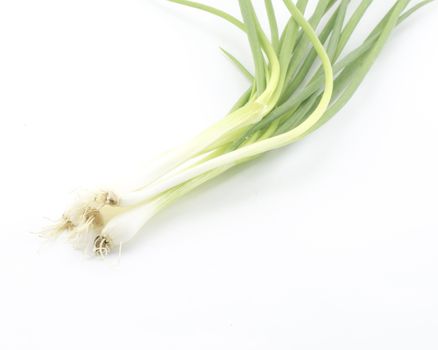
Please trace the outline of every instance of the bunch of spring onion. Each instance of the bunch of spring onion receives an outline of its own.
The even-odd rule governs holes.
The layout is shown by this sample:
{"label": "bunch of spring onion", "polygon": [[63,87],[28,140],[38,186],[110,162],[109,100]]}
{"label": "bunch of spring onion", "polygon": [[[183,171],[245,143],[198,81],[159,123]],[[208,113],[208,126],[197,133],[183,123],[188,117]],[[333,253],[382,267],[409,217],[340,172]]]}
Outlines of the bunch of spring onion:
{"label": "bunch of spring onion", "polygon": [[195,188],[235,166],[268,152],[300,140],[329,120],[348,102],[363,80],[395,28],[414,12],[432,0],[424,0],[410,6],[410,0],[397,0],[361,45],[348,53],[344,50],[355,29],[372,4],[373,0],[361,0],[353,10],[349,0],[319,0],[312,14],[306,19],[308,0],[279,0],[282,10],[291,15],[284,29],[280,32],[272,0],[265,0],[266,15],[269,21],[269,36],[262,27],[251,0],[239,0],[241,19],[209,6],[185,0],[169,0],[173,2],[200,9],[222,18],[242,32],[248,39],[254,63],[254,74],[250,73],[234,56],[225,52],[252,84],[237,101],[230,113],[187,143],[170,151],[150,167],[140,183],[125,191],[99,191],[77,201],[49,231],[49,235],[57,236],[63,233],[78,247],[84,249],[88,246],[95,254],[103,256],[109,254],[112,248],[121,246],[133,238],[145,225],[152,216]]}

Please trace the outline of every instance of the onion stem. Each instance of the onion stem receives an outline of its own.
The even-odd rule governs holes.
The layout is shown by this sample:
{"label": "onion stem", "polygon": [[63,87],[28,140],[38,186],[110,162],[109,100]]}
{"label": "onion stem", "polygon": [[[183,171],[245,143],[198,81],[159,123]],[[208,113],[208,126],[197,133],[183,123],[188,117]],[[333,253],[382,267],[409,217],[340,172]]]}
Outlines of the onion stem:
{"label": "onion stem", "polygon": [[251,86],[244,92],[227,115],[188,142],[166,153],[144,174],[140,175],[138,181],[130,183],[126,192],[100,191],[80,199],[67,210],[57,224],[47,229],[46,236],[55,237],[63,233],[79,248],[92,247],[95,254],[103,256],[108,255],[114,246],[124,244],[131,240],[153,216],[189,192],[234,167],[268,152],[288,145],[302,139],[333,117],[353,96],[370,70],[396,26],[432,0],[424,0],[407,10],[410,0],[397,0],[383,18],[358,47],[344,54],[345,49],[356,28],[372,3],[372,0],[361,0],[354,11],[350,11],[351,0],[319,0],[308,21],[305,16],[309,0],[298,0],[296,4],[290,0],[282,1],[290,17],[281,33],[272,0],[265,0],[264,4],[269,24],[270,38],[265,34],[251,0],[238,0],[242,20],[216,8],[196,2],[184,0],[168,0],[172,2],[199,9],[219,17],[230,23],[246,35],[252,55],[254,74],[226,49],[221,50],[250,82]]}

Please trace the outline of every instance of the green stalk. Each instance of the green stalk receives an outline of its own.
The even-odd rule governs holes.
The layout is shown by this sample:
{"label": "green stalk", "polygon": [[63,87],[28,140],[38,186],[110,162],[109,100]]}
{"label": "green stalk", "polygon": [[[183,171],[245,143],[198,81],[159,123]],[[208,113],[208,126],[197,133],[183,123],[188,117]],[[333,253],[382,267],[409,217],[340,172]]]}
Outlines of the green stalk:
{"label": "green stalk", "polygon": [[[407,2],[397,5],[400,7],[393,7],[397,12],[392,12],[392,22],[388,23],[383,30],[384,20],[376,28],[365,43],[348,55],[335,66],[335,71],[342,72],[339,77],[338,84],[341,90],[348,80],[348,77],[357,66],[364,62],[362,56],[368,52],[372,52],[367,57],[368,64],[372,63],[395,25],[402,22],[417,10],[432,0],[425,0],[403,14],[397,18],[401,10],[405,8]],[[352,32],[357,25],[359,20],[365,12],[369,5],[369,1],[364,0],[359,6],[347,25],[340,40],[336,56],[340,54]],[[177,190],[181,195],[190,191],[198,186],[202,183],[226,171],[230,167],[224,167],[210,172],[180,185]],[[332,106],[330,110],[324,114],[324,122],[341,107],[340,101],[345,101],[348,95],[344,95],[344,97],[336,102],[336,107]],[[302,96],[299,100],[306,99],[305,95],[312,96],[322,83],[319,79],[307,88],[308,92]],[[313,96],[304,106],[307,110],[317,97]],[[359,72],[355,79],[356,83],[350,86],[358,85],[359,81]],[[169,204],[178,198],[177,192],[172,192],[175,194]],[[304,116],[307,112],[304,108],[300,113]],[[368,68],[361,70],[360,75],[364,74]],[[394,25],[394,18],[398,19]],[[347,93],[351,94],[351,87]],[[317,125],[322,125],[320,121]],[[384,17],[387,18],[391,13]]]}
{"label": "green stalk", "polygon": [[230,60],[236,67],[250,82],[254,81],[254,77],[246,68],[236,57],[226,50],[222,48],[221,49],[221,50]]}
{"label": "green stalk", "polygon": [[[359,63],[361,56],[369,50],[374,45],[381,28],[378,26],[373,33],[368,39],[369,40],[351,53],[334,68],[338,71],[344,70],[344,75],[341,75],[338,83],[343,86],[348,80],[347,78],[353,69],[354,65],[353,63],[357,61]],[[347,38],[351,35],[351,31],[356,27],[361,13],[364,14],[369,5],[367,1],[363,1],[349,22],[350,25],[347,24],[346,29],[348,34],[344,34],[343,38]],[[397,25],[402,22],[416,11],[431,1],[432,0],[425,0],[403,14],[398,20]],[[326,117],[336,112],[333,106],[330,112],[325,114],[324,119],[329,119]],[[307,109],[316,98],[313,96],[308,104],[303,106]],[[339,44],[341,48],[345,47],[345,39],[341,39]],[[315,87],[320,85],[320,80],[319,82],[313,83],[313,89],[309,90],[315,90]],[[305,115],[307,112],[304,108],[300,114]],[[339,54],[342,49],[338,49],[337,54]],[[378,52],[379,50],[375,48],[374,52]],[[383,25],[383,21],[381,22],[380,27]],[[340,106],[338,101],[338,108]]]}
{"label": "green stalk", "polygon": [[253,7],[250,0],[239,0],[239,3],[246,28],[248,38],[254,62],[255,70],[255,76],[257,91],[258,95],[262,94],[266,87],[265,62],[262,51],[261,44],[259,39],[258,24],[255,15]]}
{"label": "green stalk", "polygon": [[222,18],[244,31],[246,30],[244,23],[233,16],[232,16],[225,12],[213,7],[196,2],[185,0],[168,0],[168,1],[179,4],[194,8],[196,8]]}
{"label": "green stalk", "polygon": [[272,0],[265,0],[265,6],[268,17],[270,27],[271,37],[271,42],[274,49],[278,54],[280,46],[279,35],[278,25],[277,21],[274,8],[273,7]]}
{"label": "green stalk", "polygon": [[324,113],[329,105],[331,99],[333,88],[333,72],[329,57],[318,37],[310,24],[308,23],[299,10],[290,0],[282,0],[308,37],[320,57],[323,64],[326,79],[324,92],[320,101],[317,107],[305,121],[295,128],[283,134],[265,139],[253,144],[249,145],[207,161],[203,163],[169,179],[161,181],[154,185],[127,194],[120,198],[120,205],[125,206],[135,205],[155,197],[161,193],[192,179],[216,169],[237,164],[250,158],[266,152],[272,150],[285,146],[300,139],[317,123]]}
{"label": "green stalk", "polygon": [[371,68],[386,42],[399,21],[401,13],[405,10],[410,1],[408,0],[399,0],[394,9],[390,15],[381,35],[372,49],[358,66],[357,71],[355,72],[350,84],[346,89],[342,96],[329,108],[323,117],[309,132],[313,131],[329,120],[332,117],[349,101],[360,85]]}

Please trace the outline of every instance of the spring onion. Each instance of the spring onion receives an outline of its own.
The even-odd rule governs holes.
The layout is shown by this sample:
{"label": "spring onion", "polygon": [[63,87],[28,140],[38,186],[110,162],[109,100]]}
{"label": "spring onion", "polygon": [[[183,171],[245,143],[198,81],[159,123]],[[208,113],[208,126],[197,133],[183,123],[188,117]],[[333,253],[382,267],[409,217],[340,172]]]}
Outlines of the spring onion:
{"label": "spring onion", "polygon": [[281,32],[272,0],[264,0],[270,35],[266,34],[251,0],[238,0],[241,19],[215,8],[200,3],[184,0],[168,0],[174,3],[196,8],[222,18],[246,35],[253,59],[254,73],[250,72],[235,56],[223,49],[229,59],[252,84],[242,95],[227,115],[188,142],[168,152],[152,165],[140,179],[123,191],[99,191],[78,201],[66,211],[57,224],[47,230],[47,235],[57,237],[63,233],[77,246],[82,249],[91,248],[96,255],[104,256],[109,254],[113,248],[125,244],[141,231],[150,218],[189,192],[241,163],[247,162],[267,152],[283,147],[300,140],[332,118],[351,98],[366,76],[396,27],[416,11],[432,0],[424,0],[409,8],[410,0],[397,0],[365,40],[357,48],[345,53],[345,48],[360,21],[366,14],[373,0],[363,0],[351,11],[351,0],[319,0],[312,14],[306,19],[308,0],[298,0],[296,4],[291,0],[282,0],[282,10],[289,15],[289,19]]}

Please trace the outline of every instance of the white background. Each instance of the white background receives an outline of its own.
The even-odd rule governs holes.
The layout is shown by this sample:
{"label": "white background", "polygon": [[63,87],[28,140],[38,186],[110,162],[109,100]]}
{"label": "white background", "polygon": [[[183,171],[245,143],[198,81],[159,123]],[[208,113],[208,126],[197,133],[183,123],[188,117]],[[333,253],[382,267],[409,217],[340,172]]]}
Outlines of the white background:
{"label": "white background", "polygon": [[[303,142],[264,157],[202,187],[152,220],[141,235],[125,248],[120,263],[113,259],[102,260],[84,257],[65,243],[47,244],[33,233],[61,214],[73,193],[118,179],[167,148],[185,140],[224,115],[248,83],[217,49],[222,45],[250,64],[249,50],[242,34],[216,18],[160,0],[0,0],[0,150],[1,154],[0,293],[0,349],[230,349],[438,349],[438,203],[438,116],[436,111],[438,66],[438,7],[435,2],[399,27],[356,96],[335,119]],[[352,42],[356,45],[393,1],[376,1]],[[209,1],[237,14],[237,1]]]}

